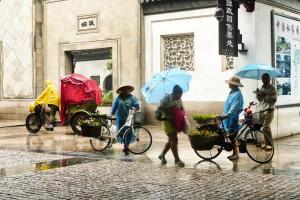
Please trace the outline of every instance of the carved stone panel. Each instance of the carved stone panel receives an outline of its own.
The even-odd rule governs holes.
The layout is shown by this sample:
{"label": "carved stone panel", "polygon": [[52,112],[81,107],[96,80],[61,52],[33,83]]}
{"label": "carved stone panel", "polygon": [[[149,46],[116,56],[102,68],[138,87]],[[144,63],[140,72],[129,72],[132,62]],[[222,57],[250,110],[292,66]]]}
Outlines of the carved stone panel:
{"label": "carved stone panel", "polygon": [[192,34],[182,34],[178,35],[168,35],[162,36],[161,55],[162,59],[161,65],[164,70],[175,66],[179,66],[182,70],[190,71],[194,71],[195,70],[194,63],[194,35]]}

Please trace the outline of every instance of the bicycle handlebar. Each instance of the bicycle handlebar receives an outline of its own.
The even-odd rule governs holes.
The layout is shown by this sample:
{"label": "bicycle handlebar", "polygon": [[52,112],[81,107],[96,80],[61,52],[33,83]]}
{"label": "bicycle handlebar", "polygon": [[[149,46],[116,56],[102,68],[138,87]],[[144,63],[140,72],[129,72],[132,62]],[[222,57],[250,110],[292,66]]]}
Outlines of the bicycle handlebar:
{"label": "bicycle handlebar", "polygon": [[117,119],[114,117],[110,117],[106,116],[106,119],[113,121]]}
{"label": "bicycle handlebar", "polygon": [[[243,111],[244,110],[245,111],[253,106],[257,104],[257,103],[254,102],[254,101],[250,101],[252,102],[249,102],[249,106],[243,109],[239,110],[239,112]],[[216,116],[216,118],[214,119],[219,120],[223,120],[229,117],[228,116],[227,114],[223,114],[223,115]]]}

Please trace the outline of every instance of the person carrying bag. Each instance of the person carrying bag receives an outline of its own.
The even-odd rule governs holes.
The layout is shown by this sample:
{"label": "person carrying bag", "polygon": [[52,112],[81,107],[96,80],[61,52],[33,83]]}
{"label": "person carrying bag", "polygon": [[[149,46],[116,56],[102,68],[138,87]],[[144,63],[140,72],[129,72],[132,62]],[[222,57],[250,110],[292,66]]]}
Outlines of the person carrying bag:
{"label": "person carrying bag", "polygon": [[184,110],[181,99],[183,92],[181,87],[176,84],[173,88],[172,94],[165,96],[161,101],[157,111],[155,112],[155,116],[157,119],[161,119],[164,131],[168,137],[168,141],[165,146],[162,152],[159,156],[159,158],[163,164],[166,164],[167,162],[165,158],[165,154],[171,149],[175,159],[175,164],[179,167],[184,167],[185,163],[180,160],[178,153],[178,147],[177,149],[178,140],[177,133],[184,130],[185,124],[185,120],[184,116],[185,116]]}

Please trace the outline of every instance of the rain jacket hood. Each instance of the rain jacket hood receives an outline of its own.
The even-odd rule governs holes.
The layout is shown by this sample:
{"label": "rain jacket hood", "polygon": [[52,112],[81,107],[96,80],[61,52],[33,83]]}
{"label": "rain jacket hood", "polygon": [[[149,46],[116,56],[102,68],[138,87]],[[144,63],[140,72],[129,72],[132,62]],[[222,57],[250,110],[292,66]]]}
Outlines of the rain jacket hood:
{"label": "rain jacket hood", "polygon": [[59,107],[60,103],[60,96],[58,92],[54,87],[51,81],[50,80],[46,80],[45,83],[46,87],[40,96],[35,100],[34,104],[30,106],[30,111],[33,111],[36,106],[41,104],[42,105],[51,104],[55,105]]}

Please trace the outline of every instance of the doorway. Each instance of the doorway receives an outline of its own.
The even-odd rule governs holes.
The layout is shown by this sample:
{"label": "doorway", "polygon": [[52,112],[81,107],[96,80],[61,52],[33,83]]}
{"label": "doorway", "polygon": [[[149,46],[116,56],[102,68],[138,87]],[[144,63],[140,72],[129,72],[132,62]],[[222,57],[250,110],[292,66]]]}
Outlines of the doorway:
{"label": "doorway", "polygon": [[84,50],[80,50],[69,52],[71,53],[72,65],[72,73],[76,73],[81,74],[88,78],[95,80],[98,84],[102,91],[107,92],[111,91],[112,89],[112,48],[100,48],[98,49]]}

